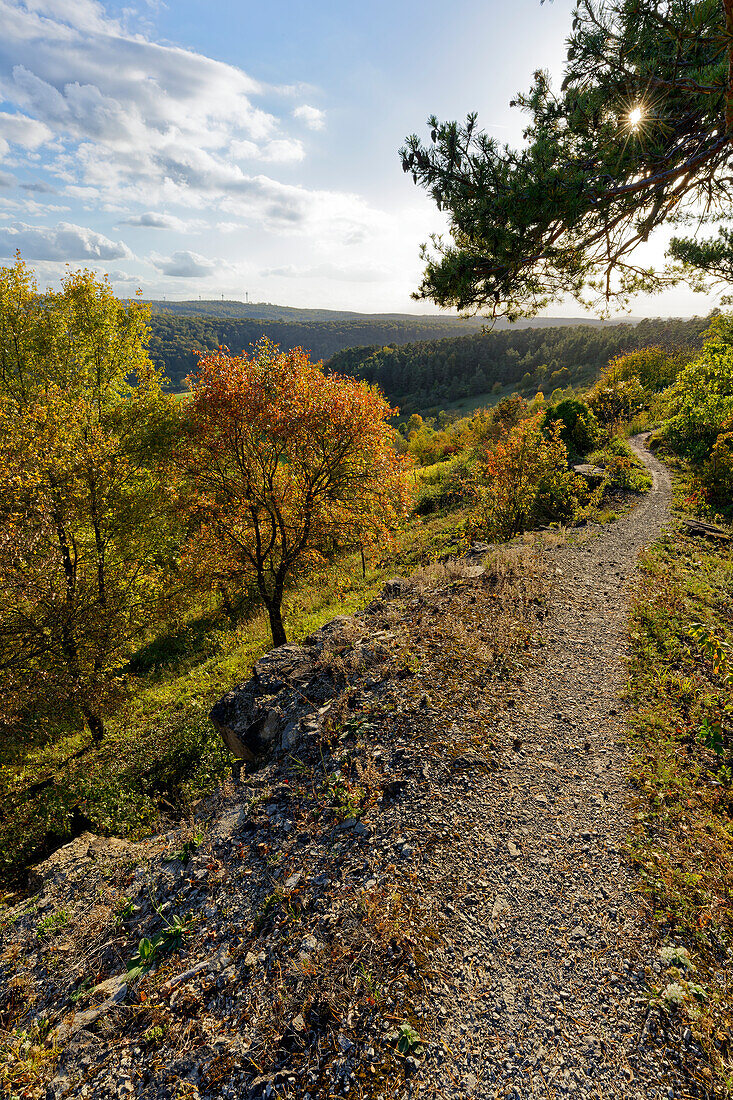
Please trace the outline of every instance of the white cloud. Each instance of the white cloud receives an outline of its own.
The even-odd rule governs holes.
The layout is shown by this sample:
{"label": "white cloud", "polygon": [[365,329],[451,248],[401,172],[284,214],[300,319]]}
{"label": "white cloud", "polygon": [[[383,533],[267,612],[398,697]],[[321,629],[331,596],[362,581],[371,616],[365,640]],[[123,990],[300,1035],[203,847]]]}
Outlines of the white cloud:
{"label": "white cloud", "polygon": [[120,224],[136,227],[161,229],[182,232],[190,228],[190,224],[175,216],[164,213],[149,211],[138,215],[133,215],[123,219]]}
{"label": "white cloud", "polygon": [[319,109],[309,105],[303,104],[294,109],[292,113],[295,118],[302,121],[310,130],[322,130],[325,125],[325,112]]}
{"label": "white cloud", "polygon": [[131,252],[122,241],[116,242],[88,228],[66,222],[60,222],[54,227],[32,226],[18,221],[10,226],[0,228],[0,256],[11,257],[18,248],[25,259],[49,261],[104,260],[124,258],[132,258]]}
{"label": "white cloud", "polygon": [[[131,220],[130,210],[187,209],[209,214],[216,207],[219,215],[277,233],[324,234],[324,239],[350,245],[369,240],[380,215],[358,196],[279,182],[277,167],[297,164],[305,158],[304,142],[288,133],[287,121],[261,108],[257,101],[282,99],[290,113],[294,88],[266,88],[240,69],[187,49],[151,42],[140,33],[131,33],[96,0],[0,0],[0,94],[14,110],[0,115],[0,152],[25,141],[27,159],[35,146],[43,150],[45,171],[66,197],[90,209],[119,214],[126,224],[183,231],[189,226]],[[306,103],[296,107],[291,115],[312,131],[324,128],[325,112]]]}
{"label": "white cloud", "polygon": [[164,257],[154,253],[150,257],[151,262],[163,275],[181,278],[203,277],[209,275],[216,267],[214,262],[194,252],[184,250],[175,252],[170,257]]}
{"label": "white cloud", "polygon": [[262,145],[247,141],[233,141],[229,148],[229,155],[236,160],[260,160],[272,163],[300,162],[305,158],[305,148],[300,140],[289,138],[280,138],[269,141]]}
{"label": "white cloud", "polygon": [[35,149],[52,139],[52,131],[44,123],[20,113],[0,112],[0,136],[6,143],[19,145],[27,149]]}

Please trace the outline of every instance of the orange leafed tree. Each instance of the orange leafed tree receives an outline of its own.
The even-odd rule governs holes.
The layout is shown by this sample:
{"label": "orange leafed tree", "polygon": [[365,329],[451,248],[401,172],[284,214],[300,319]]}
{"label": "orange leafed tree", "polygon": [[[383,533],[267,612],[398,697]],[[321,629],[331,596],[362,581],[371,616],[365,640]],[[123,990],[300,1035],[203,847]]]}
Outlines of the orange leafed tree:
{"label": "orange leafed tree", "polygon": [[407,462],[395,452],[389,418],[395,413],[376,389],[352,379],[327,374],[299,347],[285,353],[264,338],[247,354],[232,356],[225,348],[203,356],[190,382],[193,394],[188,411],[186,440],[180,452],[181,480],[180,502],[193,524],[187,555],[213,586],[254,586],[268,612],[274,645],[287,642],[281,611],[286,584],[322,561],[333,545],[376,544],[388,537],[408,511]]}

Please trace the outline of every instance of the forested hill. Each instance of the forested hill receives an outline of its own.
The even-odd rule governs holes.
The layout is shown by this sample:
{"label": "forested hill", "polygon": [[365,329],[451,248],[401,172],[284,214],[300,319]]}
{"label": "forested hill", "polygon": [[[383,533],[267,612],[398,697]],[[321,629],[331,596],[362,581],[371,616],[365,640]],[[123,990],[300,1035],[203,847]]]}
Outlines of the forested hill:
{"label": "forested hill", "polygon": [[328,361],[328,369],[378,384],[389,400],[399,406],[402,412],[427,411],[459,399],[487,393],[495,386],[513,386],[529,395],[541,390],[548,396],[554,389],[589,384],[614,355],[637,347],[658,344],[668,348],[701,346],[701,335],[709,327],[709,319],[645,319],[637,323],[594,326],[588,324],[559,328],[540,327],[483,332],[456,338],[416,342],[397,347],[353,347],[339,352]]}
{"label": "forested hill", "polygon": [[226,317],[182,315],[164,312],[153,312],[151,319],[152,333],[149,348],[153,361],[163,368],[174,389],[183,389],[183,380],[195,368],[196,352],[225,345],[235,354],[247,349],[264,335],[285,349],[300,346],[309,351],[314,359],[327,359],[343,349],[366,345],[398,344],[453,336],[456,332],[475,331],[485,323],[480,319],[464,322],[459,319],[422,318],[418,317],[396,320],[363,317],[356,320],[315,321],[288,321],[248,319]]}
{"label": "forested hill", "polygon": [[[150,353],[157,365],[163,368],[174,389],[182,389],[184,378],[195,368],[196,352],[225,345],[235,354],[247,349],[264,334],[285,349],[302,345],[316,359],[327,359],[344,349],[367,346],[370,351],[391,344],[400,345],[417,341],[433,341],[480,332],[486,324],[484,317],[464,319],[456,316],[424,316],[404,314],[362,314],[322,310],[308,310],[263,303],[247,303],[232,301],[203,301],[199,302],[147,302],[152,308]],[[573,319],[543,318],[534,321],[534,325],[565,327],[573,323]],[[518,322],[516,329],[524,326],[527,322]]]}

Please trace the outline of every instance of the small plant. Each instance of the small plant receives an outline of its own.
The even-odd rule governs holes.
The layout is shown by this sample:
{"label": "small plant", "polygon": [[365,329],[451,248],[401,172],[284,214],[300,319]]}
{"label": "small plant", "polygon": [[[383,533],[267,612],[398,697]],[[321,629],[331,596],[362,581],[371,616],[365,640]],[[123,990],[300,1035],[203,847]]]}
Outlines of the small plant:
{"label": "small plant", "polygon": [[687,992],[683,986],[678,982],[673,982],[666,986],[661,995],[661,1001],[664,1007],[669,1011],[677,1010],[683,1006],[687,999]]}
{"label": "small plant", "polygon": [[129,897],[122,897],[119,901],[115,911],[115,927],[119,928],[139,910],[139,906],[135,905]]}
{"label": "small plant", "polygon": [[660,951],[660,958],[666,967],[675,967],[681,970],[693,972],[696,969],[686,948],[673,945],[664,945]]}
{"label": "small plant", "polygon": [[179,861],[182,863],[186,863],[201,845],[203,838],[203,834],[196,834],[192,837],[183,843],[181,847],[165,857],[165,862],[170,862]]}
{"label": "small plant", "polygon": [[44,918],[39,924],[36,929],[36,936],[41,940],[54,937],[69,921],[68,913],[64,910],[60,910]]}
{"label": "small plant", "polygon": [[137,950],[128,963],[127,968],[128,979],[132,979],[148,972],[159,959],[180,947],[184,936],[190,929],[190,923],[182,921],[176,914],[161,932],[151,937],[143,937],[139,942]]}
{"label": "small plant", "polygon": [[424,1051],[424,1043],[417,1031],[407,1022],[403,1022],[396,1031],[392,1033],[392,1038],[398,1053],[405,1057],[410,1055],[415,1056],[420,1056]]}
{"label": "small plant", "polygon": [[95,984],[93,977],[90,976],[83,979],[79,986],[69,996],[69,1000],[71,1003],[76,1005],[80,1001],[88,994]]}
{"label": "small plant", "polygon": [[160,1044],[165,1034],[165,1027],[158,1025],[154,1025],[147,1029],[143,1036],[144,1041],[154,1045]]}
{"label": "small plant", "polygon": [[369,996],[375,1003],[379,1003],[382,999],[383,995],[380,987],[372,972],[367,969],[364,963],[360,963],[358,968],[360,980],[365,987]]}
{"label": "small plant", "polygon": [[705,715],[698,731],[698,740],[716,755],[720,763],[718,775],[722,782],[730,786],[733,779],[733,738],[725,727],[733,716],[733,704],[730,700],[733,693],[733,646],[713,633],[703,624],[695,623],[690,630],[690,636],[700,647],[710,663],[713,681],[722,688],[723,699],[719,700],[717,714],[709,716]]}

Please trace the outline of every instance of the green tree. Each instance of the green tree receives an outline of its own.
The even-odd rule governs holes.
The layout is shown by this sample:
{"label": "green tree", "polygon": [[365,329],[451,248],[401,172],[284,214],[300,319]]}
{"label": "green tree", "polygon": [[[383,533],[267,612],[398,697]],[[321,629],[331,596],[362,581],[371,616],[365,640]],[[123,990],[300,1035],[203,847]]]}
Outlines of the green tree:
{"label": "green tree", "polygon": [[555,429],[555,425],[559,426],[560,438],[571,453],[578,455],[587,454],[595,445],[599,436],[599,425],[594,413],[581,401],[566,399],[545,411],[542,422],[542,430],[545,435],[551,435]]}
{"label": "green tree", "polygon": [[546,73],[536,72],[532,89],[513,102],[529,115],[524,145],[516,150],[501,145],[478,127],[476,113],[463,124],[430,118],[430,141],[426,146],[413,134],[401,151],[403,166],[450,217],[450,239],[433,238],[433,249],[423,248],[427,267],[417,296],[464,310],[486,310],[511,317],[534,314],[551,301],[569,293],[585,304],[601,304],[615,298],[623,303],[639,290],[658,291],[675,273],[660,273],[638,263],[631,254],[660,224],[701,217],[712,221],[728,214],[733,190],[733,0],[579,0],[574,10],[565,74],[560,93],[554,94]]}
{"label": "green tree", "polygon": [[175,419],[175,404],[161,393],[160,378],[146,355],[146,310],[134,303],[125,306],[115,298],[108,284],[86,270],[68,274],[60,292],[39,293],[32,274],[18,256],[15,265],[0,270],[0,512],[2,523],[0,558],[0,690],[5,718],[13,721],[27,711],[53,710],[58,716],[81,714],[96,741],[104,736],[103,714],[113,695],[119,668],[133,636],[149,627],[154,606],[159,602],[175,541],[168,517],[161,457]]}
{"label": "green tree", "polygon": [[680,452],[699,461],[706,459],[727,422],[733,418],[733,344],[716,335],[706,342],[701,353],[681,371],[671,391],[670,418],[665,427],[665,433],[675,448]]}

